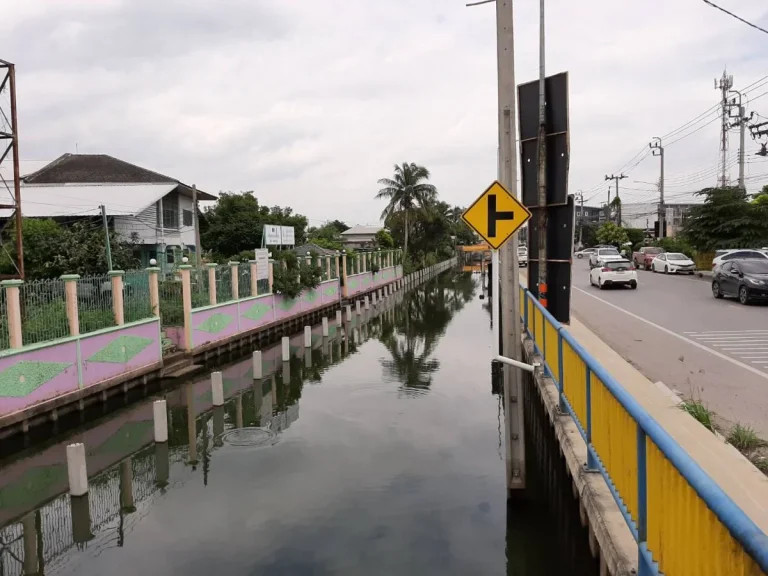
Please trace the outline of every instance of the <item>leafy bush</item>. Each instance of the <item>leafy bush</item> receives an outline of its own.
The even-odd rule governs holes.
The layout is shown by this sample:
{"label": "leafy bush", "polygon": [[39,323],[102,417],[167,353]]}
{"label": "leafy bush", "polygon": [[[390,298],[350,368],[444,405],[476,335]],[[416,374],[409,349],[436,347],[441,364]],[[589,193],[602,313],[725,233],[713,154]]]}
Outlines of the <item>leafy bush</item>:
{"label": "leafy bush", "polygon": [[322,269],[317,265],[309,264],[303,259],[299,259],[293,251],[283,251],[278,253],[273,270],[273,293],[281,294],[290,298],[296,298],[305,288],[314,289],[319,285],[322,277]]}

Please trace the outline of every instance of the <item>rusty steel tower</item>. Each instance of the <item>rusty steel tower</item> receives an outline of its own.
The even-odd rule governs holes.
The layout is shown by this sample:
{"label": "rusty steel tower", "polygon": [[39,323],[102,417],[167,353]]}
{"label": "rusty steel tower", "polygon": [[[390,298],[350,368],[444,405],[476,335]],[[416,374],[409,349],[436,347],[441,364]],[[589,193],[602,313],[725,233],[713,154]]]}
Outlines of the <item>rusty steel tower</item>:
{"label": "rusty steel tower", "polygon": [[15,236],[16,248],[15,257],[11,255],[12,263],[15,269],[15,274],[4,277],[24,279],[23,235],[22,228],[21,189],[19,159],[15,65],[0,58],[0,210],[11,210],[12,214],[0,227],[0,232],[11,221],[15,221]]}

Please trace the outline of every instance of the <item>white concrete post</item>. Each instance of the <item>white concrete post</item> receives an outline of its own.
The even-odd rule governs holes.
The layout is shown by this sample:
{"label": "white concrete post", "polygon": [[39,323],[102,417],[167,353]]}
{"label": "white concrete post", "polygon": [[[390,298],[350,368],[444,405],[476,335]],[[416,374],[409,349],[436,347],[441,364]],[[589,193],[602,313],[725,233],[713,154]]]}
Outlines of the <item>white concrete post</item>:
{"label": "white concrete post", "polygon": [[309,326],[305,326],[304,329],[304,347],[307,348],[311,348],[312,344],[312,338],[311,327]]}
{"label": "white concrete post", "polygon": [[258,287],[257,268],[257,264],[255,260],[249,260],[250,274],[250,290],[251,296],[258,296]]}
{"label": "white concrete post", "polygon": [[281,340],[282,348],[282,360],[285,362],[290,360],[290,342],[289,337],[285,336]]}
{"label": "white concrete post", "polygon": [[224,402],[223,380],[223,376],[220,371],[216,371],[211,374],[212,402],[213,406],[223,406]]}
{"label": "white concrete post", "polygon": [[239,262],[229,262],[231,278],[231,290],[232,300],[239,300]]}
{"label": "white concrete post", "polygon": [[352,312],[351,305],[347,305],[346,308],[346,320],[347,322],[351,322],[352,320]]}
{"label": "white concrete post", "polygon": [[261,379],[263,376],[262,351],[254,351],[252,355],[252,367],[253,379]]}
{"label": "white concrete post", "polygon": [[367,294],[364,298],[364,302],[365,310],[369,310],[370,308],[370,304],[369,297]]}
{"label": "white concrete post", "polygon": [[168,437],[167,406],[166,400],[158,400],[153,403],[154,436],[155,442],[168,442]]}
{"label": "white concrete post", "polygon": [[214,306],[217,302],[216,281],[216,274],[217,264],[213,263],[209,263],[208,266],[209,296],[209,304]]}
{"label": "white concrete post", "polygon": [[357,315],[361,315],[362,311],[362,302],[359,300],[357,300],[356,303],[356,311]]}
{"label": "white concrete post", "polygon": [[341,326],[342,324],[342,312],[340,309],[336,311],[336,322],[337,326]]}
{"label": "white concrete post", "polygon": [[322,321],[322,336],[324,337],[328,337],[329,335],[329,331],[328,318],[323,316]]}
{"label": "white concrete post", "polygon": [[73,496],[84,496],[88,491],[88,481],[86,461],[85,446],[81,443],[69,444],[66,449],[67,457],[67,465],[70,493]]}

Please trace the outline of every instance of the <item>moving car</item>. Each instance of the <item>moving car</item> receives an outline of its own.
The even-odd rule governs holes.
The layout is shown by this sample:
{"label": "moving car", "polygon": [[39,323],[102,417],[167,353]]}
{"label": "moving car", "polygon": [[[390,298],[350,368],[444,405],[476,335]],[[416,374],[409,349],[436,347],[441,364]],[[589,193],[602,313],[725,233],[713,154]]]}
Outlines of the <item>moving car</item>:
{"label": "moving car", "polygon": [[725,262],[735,260],[756,259],[761,260],[763,259],[768,260],[768,251],[748,249],[732,249],[728,250],[716,250],[715,257],[712,262],[712,267],[713,271]]}
{"label": "moving car", "polygon": [[694,274],[695,270],[695,263],[689,257],[682,253],[661,253],[654,258],[651,264],[651,268],[653,272],[664,272],[665,274],[674,273],[683,273]]}
{"label": "moving car", "polygon": [[712,290],[714,298],[721,298],[725,296],[733,296],[738,297],[739,301],[745,305],[757,300],[768,301],[768,259],[762,260],[752,259],[726,262],[715,272],[712,284]]}
{"label": "moving car", "polygon": [[528,252],[526,246],[518,246],[517,253],[518,251],[518,263],[519,267],[528,267]]}
{"label": "moving car", "polygon": [[641,269],[650,270],[653,259],[659,254],[664,253],[664,249],[660,247],[650,246],[640,247],[639,250],[633,253],[632,260],[636,268]]}
{"label": "moving car", "polygon": [[610,261],[626,260],[626,258],[622,257],[616,248],[610,247],[612,248],[598,248],[595,252],[590,255],[590,268],[601,267],[607,262]]}
{"label": "moving car", "polygon": [[581,259],[586,256],[587,257],[591,256],[595,251],[596,253],[597,248],[587,248],[582,250],[575,253],[575,256],[579,259]]}
{"label": "moving car", "polygon": [[614,260],[606,262],[602,267],[596,267],[590,270],[590,285],[596,285],[601,289],[612,286],[624,286],[629,285],[632,289],[636,289],[638,285],[636,269],[629,260],[623,259],[621,260]]}

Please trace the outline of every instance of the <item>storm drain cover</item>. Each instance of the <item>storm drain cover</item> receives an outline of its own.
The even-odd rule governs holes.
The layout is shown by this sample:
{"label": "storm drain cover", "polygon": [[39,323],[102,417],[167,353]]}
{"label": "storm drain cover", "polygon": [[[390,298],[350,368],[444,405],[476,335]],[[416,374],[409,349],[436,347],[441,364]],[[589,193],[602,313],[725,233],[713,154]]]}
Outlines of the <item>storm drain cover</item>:
{"label": "storm drain cover", "polygon": [[273,445],[277,440],[277,435],[269,429],[256,427],[245,427],[226,431],[220,437],[222,441],[230,445],[235,446],[260,447]]}

